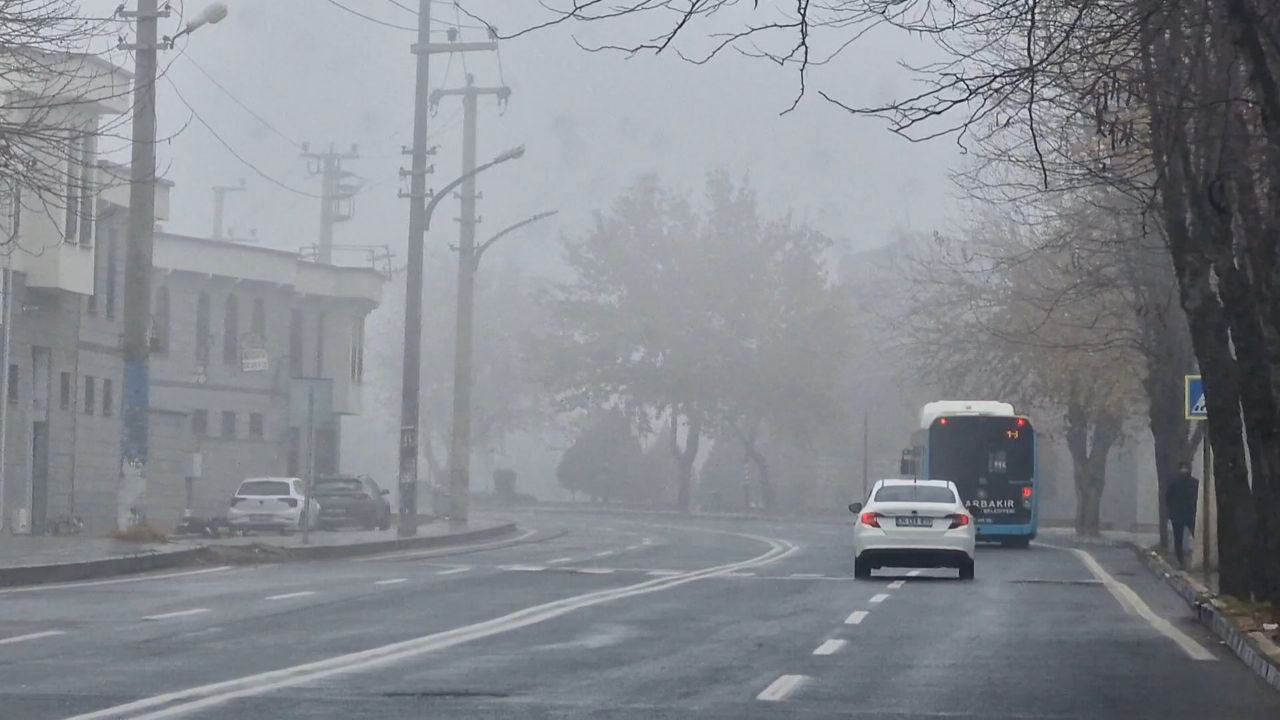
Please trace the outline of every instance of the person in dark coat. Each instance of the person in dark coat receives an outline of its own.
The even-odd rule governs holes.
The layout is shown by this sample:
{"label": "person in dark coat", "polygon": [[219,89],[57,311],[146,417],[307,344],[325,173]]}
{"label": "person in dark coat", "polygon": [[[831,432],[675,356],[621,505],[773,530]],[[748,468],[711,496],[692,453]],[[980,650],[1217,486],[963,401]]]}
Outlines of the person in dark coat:
{"label": "person in dark coat", "polygon": [[1185,569],[1184,550],[1184,529],[1187,534],[1193,534],[1195,526],[1199,480],[1192,475],[1189,463],[1184,461],[1179,463],[1177,474],[1171,479],[1166,490],[1166,506],[1173,532],[1174,552],[1180,567]]}

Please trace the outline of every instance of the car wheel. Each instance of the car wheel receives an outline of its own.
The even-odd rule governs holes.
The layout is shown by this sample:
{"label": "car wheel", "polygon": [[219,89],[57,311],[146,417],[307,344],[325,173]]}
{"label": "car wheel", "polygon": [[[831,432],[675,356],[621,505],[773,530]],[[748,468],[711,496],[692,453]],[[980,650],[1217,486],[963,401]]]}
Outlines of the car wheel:
{"label": "car wheel", "polygon": [[871,567],[869,562],[857,557],[854,564],[854,577],[860,579],[866,579],[871,577]]}
{"label": "car wheel", "polygon": [[391,520],[390,515],[387,515],[385,519],[379,524],[378,529],[384,531],[391,529]]}
{"label": "car wheel", "polygon": [[959,578],[962,580],[973,580],[975,575],[975,562],[971,559],[967,559],[960,564],[959,569]]}

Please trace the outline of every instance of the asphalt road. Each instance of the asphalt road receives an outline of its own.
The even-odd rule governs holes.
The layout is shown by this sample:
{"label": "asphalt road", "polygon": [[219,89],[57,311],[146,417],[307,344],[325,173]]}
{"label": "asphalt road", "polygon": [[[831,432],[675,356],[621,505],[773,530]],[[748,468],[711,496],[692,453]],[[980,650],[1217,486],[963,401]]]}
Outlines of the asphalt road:
{"label": "asphalt road", "polygon": [[680,521],[634,516],[547,513],[522,516],[520,537],[479,547],[314,563],[226,568],[60,586],[0,590],[0,719],[135,718],[758,718],[1280,718],[1280,694],[1267,687],[1189,618],[1185,607],[1124,549],[981,549],[975,582],[957,581],[953,572],[880,571],[872,581],[853,581],[846,526],[825,523]]}

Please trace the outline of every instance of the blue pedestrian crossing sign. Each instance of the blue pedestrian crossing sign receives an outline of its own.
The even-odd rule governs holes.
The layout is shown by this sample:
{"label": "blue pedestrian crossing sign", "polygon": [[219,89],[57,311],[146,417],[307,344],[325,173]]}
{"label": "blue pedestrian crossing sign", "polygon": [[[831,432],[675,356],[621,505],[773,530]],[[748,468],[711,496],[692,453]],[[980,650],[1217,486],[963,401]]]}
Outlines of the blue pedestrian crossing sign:
{"label": "blue pedestrian crossing sign", "polygon": [[1189,420],[1202,420],[1207,418],[1207,410],[1206,406],[1203,381],[1201,375],[1186,375],[1185,380],[1185,395],[1184,400],[1185,418]]}

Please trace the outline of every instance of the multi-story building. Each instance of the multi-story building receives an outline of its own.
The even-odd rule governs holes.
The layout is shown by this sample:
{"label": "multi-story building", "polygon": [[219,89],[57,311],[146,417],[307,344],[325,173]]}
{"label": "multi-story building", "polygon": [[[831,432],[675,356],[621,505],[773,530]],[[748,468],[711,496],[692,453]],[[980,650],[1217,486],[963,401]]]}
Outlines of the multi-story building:
{"label": "multi-story building", "polygon": [[[75,515],[94,530],[114,527],[121,513],[163,528],[175,525],[186,510],[203,517],[220,516],[239,481],[249,476],[336,472],[342,416],[360,413],[365,316],[380,302],[383,278],[374,268],[341,267],[308,261],[294,253],[157,231],[153,260],[149,446],[146,487],[140,496],[123,494],[120,482],[123,284],[128,208],[128,168],[97,162],[88,150],[68,152],[67,213],[35,213],[28,206],[16,212],[18,231],[5,256],[8,279],[4,347],[8,370],[0,378],[0,393],[6,398],[0,420],[0,522],[11,530],[41,532],[52,518]],[[102,114],[126,109],[95,103],[67,103],[74,112],[70,126],[93,127]],[[156,222],[168,220],[170,182],[156,182]],[[98,62],[103,78],[119,84],[118,70]]]}

